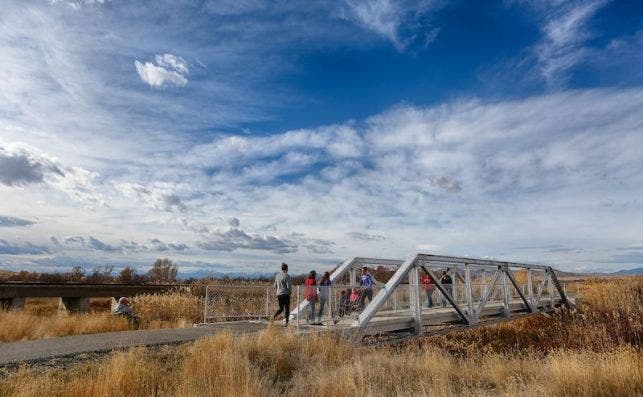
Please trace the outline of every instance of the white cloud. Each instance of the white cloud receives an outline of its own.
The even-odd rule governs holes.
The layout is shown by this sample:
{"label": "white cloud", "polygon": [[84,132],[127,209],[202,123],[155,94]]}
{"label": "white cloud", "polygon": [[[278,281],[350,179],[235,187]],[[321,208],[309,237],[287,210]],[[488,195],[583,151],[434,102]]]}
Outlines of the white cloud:
{"label": "white cloud", "polygon": [[418,17],[428,12],[431,8],[436,6],[435,1],[413,1],[369,0],[365,1],[357,0],[343,0],[348,9],[346,18],[352,20],[360,26],[377,34],[387,39],[399,50],[404,50],[408,43],[421,37],[422,43],[425,47],[437,39],[439,28],[429,29],[425,32],[417,31],[409,27],[414,25]]}
{"label": "white cloud", "polygon": [[591,1],[573,1],[556,4],[547,4],[544,10],[539,11],[544,14],[541,18],[541,29],[544,35],[543,40],[533,48],[538,62],[541,75],[549,85],[557,85],[566,80],[568,70],[586,59],[590,51],[584,45],[587,40],[594,36],[587,26],[589,21],[599,9],[606,4],[607,0],[593,0]]}
{"label": "white cloud", "polygon": [[186,85],[188,81],[186,77],[189,73],[189,69],[187,63],[183,58],[170,54],[160,54],[155,56],[156,65],[151,62],[142,63],[136,59],[134,63],[138,74],[141,79],[152,87],[161,88],[170,85],[181,87]]}

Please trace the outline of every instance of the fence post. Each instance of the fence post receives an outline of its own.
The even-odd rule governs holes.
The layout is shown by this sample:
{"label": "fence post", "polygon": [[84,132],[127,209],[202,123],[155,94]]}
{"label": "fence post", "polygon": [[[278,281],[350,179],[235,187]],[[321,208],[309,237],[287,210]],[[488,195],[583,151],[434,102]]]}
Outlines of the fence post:
{"label": "fence post", "polygon": [[299,309],[300,303],[300,296],[299,298],[300,292],[300,286],[297,286],[296,290],[297,296],[297,307],[298,309],[296,315],[296,325],[298,333],[299,331],[300,322],[299,324],[300,311]]}
{"label": "fence post", "polygon": [[207,323],[208,312],[209,298],[209,285],[206,285],[206,290],[204,308],[204,318],[203,322],[204,324]]}
{"label": "fence post", "polygon": [[502,269],[503,275],[503,280],[502,278],[503,286],[502,284],[503,290],[503,304],[505,313],[505,317],[509,317],[509,293],[508,289],[507,276],[506,269]]}
{"label": "fence post", "polygon": [[[265,292],[266,290],[265,299],[265,307],[266,311],[265,312],[266,318],[269,318],[269,287],[266,287]],[[288,314],[289,316],[289,313]]]}

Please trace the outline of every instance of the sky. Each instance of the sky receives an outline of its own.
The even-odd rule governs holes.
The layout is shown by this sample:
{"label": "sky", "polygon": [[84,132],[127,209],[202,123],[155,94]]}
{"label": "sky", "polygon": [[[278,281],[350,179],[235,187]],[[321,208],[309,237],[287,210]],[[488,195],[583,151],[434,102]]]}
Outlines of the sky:
{"label": "sky", "polygon": [[643,266],[643,3],[634,1],[541,1],[353,0],[321,1],[190,0],[4,0],[0,16],[0,269],[65,272],[78,265],[90,270],[100,265],[132,266],[144,273],[158,257],[172,258],[183,274],[275,272],[283,260],[296,272],[328,270],[343,259],[355,256],[403,258],[415,251],[550,264],[566,271],[612,271]]}

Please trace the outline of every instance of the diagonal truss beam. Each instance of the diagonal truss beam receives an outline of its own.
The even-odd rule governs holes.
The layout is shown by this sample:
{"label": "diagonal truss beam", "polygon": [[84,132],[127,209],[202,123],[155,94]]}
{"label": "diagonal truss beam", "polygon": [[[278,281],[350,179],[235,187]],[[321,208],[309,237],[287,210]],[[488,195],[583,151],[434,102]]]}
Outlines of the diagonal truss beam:
{"label": "diagonal truss beam", "polygon": [[444,296],[454,308],[459,315],[464,319],[464,321],[471,325],[472,322],[472,317],[468,316],[457,303],[453,297],[444,286],[436,277],[432,270],[426,269],[424,265],[420,267],[428,274],[429,274],[434,281],[438,289]]}
{"label": "diagonal truss beam", "polygon": [[535,297],[534,296],[534,301],[533,305],[537,308],[538,308],[539,302],[541,297],[544,290],[544,288],[548,280],[549,274],[545,272],[542,280],[538,288],[538,291]]}
{"label": "diagonal truss beam", "polygon": [[503,270],[507,275],[509,279],[513,285],[516,289],[520,297],[528,308],[529,308],[531,312],[537,312],[538,310],[537,308],[533,306],[533,303],[529,301],[529,299],[525,296],[513,274],[513,273],[509,268],[508,266],[503,266]]}
{"label": "diagonal truss beam", "polygon": [[485,306],[491,296],[499,278],[501,270],[499,266],[494,273],[490,287],[484,295],[475,313],[475,320],[478,321],[482,312],[482,310]]}

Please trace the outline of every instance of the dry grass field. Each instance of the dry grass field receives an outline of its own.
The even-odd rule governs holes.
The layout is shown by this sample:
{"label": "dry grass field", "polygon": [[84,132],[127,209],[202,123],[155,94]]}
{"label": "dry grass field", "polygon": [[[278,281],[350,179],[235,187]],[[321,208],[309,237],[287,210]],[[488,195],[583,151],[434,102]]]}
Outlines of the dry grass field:
{"label": "dry grass field", "polygon": [[[129,326],[124,318],[110,315],[111,299],[92,299],[90,313],[84,314],[70,314],[58,312],[58,298],[42,298],[40,299],[28,299],[24,311],[0,311],[0,342],[7,342],[59,336],[127,330]],[[147,329],[188,327],[202,320],[203,298],[184,292],[179,292],[163,295],[142,295],[133,299],[133,308],[142,318],[140,329]]]}
{"label": "dry grass field", "polygon": [[643,277],[588,280],[581,289],[583,300],[576,311],[561,311],[552,318],[538,317],[446,335],[423,338],[395,347],[363,347],[328,336],[300,337],[280,327],[272,327],[258,335],[237,337],[225,333],[180,347],[158,351],[139,349],[111,354],[103,360],[79,363],[67,370],[24,367],[0,380],[0,396],[228,396],[325,395],[329,396],[506,395],[553,396],[558,395],[597,396],[643,396]]}

